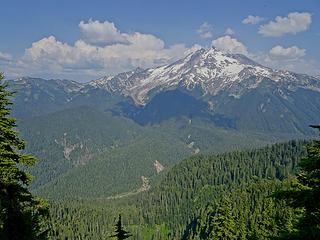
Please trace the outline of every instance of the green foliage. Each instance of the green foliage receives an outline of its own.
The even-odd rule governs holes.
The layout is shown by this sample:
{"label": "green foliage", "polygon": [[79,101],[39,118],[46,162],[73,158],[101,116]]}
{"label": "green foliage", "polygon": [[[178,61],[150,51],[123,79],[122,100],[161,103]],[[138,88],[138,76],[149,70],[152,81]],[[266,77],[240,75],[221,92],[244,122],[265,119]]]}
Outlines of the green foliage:
{"label": "green foliage", "polygon": [[0,238],[13,240],[17,239],[21,240],[26,239],[47,239],[47,230],[42,220],[48,218],[48,205],[41,199],[33,197],[25,186],[30,184],[31,176],[18,167],[23,166],[31,167],[37,161],[36,158],[26,154],[21,154],[19,151],[24,149],[25,145],[24,141],[18,138],[18,133],[12,129],[16,127],[16,119],[8,117],[10,110],[9,105],[11,105],[9,98],[14,92],[6,92],[7,84],[2,84],[3,77],[0,73]]}
{"label": "green foliage", "polygon": [[226,198],[223,198],[220,202],[216,210],[214,216],[213,214],[211,224],[209,227],[211,231],[210,236],[209,234],[209,239],[224,240],[230,240],[235,239],[237,238],[236,231],[236,227],[232,210],[230,199]]}
{"label": "green foliage", "polygon": [[[154,214],[145,216],[152,222],[158,223],[167,222],[169,229],[175,229],[175,234],[181,235],[184,230],[184,226],[185,222],[190,222],[194,220],[197,209],[203,208],[207,202],[220,197],[223,192],[228,192],[233,185],[249,182],[253,177],[271,179],[283,179],[290,176],[300,157],[306,154],[306,150],[302,147],[308,143],[304,141],[292,141],[287,143],[277,144],[258,149],[231,152],[215,155],[197,155],[185,160],[173,167],[171,171],[164,177],[160,185],[149,192],[143,205],[149,208],[148,212],[154,212]],[[215,190],[210,190],[211,186]]]}
{"label": "green foliage", "polygon": [[[189,225],[183,239],[207,239],[211,236],[218,237],[217,233],[223,234],[229,232],[229,239],[258,239],[263,240],[270,239],[271,236],[277,236],[282,230],[291,229],[295,222],[295,218],[300,214],[291,208],[286,207],[284,201],[278,202],[269,197],[272,192],[277,189],[286,189],[290,186],[291,180],[280,181],[276,179],[272,180],[263,180],[255,179],[247,183],[237,184],[222,193],[221,197],[209,200],[205,208],[202,207],[195,221]],[[219,228],[212,228],[220,222]]]}
{"label": "green foliage", "polygon": [[120,211],[123,215],[124,223],[132,234],[132,239],[147,240],[198,239],[206,239],[212,234],[213,222],[217,208],[222,205],[224,197],[230,199],[229,214],[233,215],[237,239],[267,239],[271,236],[276,236],[281,232],[292,228],[299,213],[285,206],[283,202],[277,202],[268,196],[277,189],[287,189],[292,180],[285,180],[294,170],[299,159],[306,154],[306,149],[302,146],[309,145],[309,141],[291,141],[287,143],[277,144],[258,149],[239,151],[215,155],[196,155],[181,162],[171,169],[164,177],[159,185],[152,188],[147,192],[130,197],[111,200],[104,198],[91,198],[60,202],[52,202],[51,206],[52,218],[52,224],[55,230],[50,235],[52,239],[74,239],[78,237],[85,239],[98,239],[103,238],[113,232],[112,223]]}
{"label": "green foliage", "polygon": [[[307,148],[309,154],[298,163],[300,170],[297,176],[297,182],[292,189],[284,191],[279,191],[274,194],[274,197],[278,199],[284,199],[288,204],[288,205],[297,209],[303,209],[303,213],[298,223],[293,230],[282,234],[279,239],[320,239],[320,201],[319,203],[320,195],[320,140],[314,140],[313,144]],[[320,126],[314,126],[312,127],[320,129]]]}
{"label": "green foliage", "polygon": [[114,229],[114,223],[120,211],[122,214],[122,223],[126,226],[128,231],[133,235],[131,239],[148,240],[152,239],[157,240],[172,240],[168,237],[169,231],[164,224],[159,225],[153,224],[147,224],[141,216],[142,207],[136,205],[134,199],[119,199],[115,200],[99,199],[90,199],[90,200],[56,201],[50,201],[50,211],[52,215],[51,221],[52,231],[50,231],[50,239],[54,240],[67,239],[75,239],[80,238],[84,240],[99,239],[103,239],[107,236],[113,235]]}

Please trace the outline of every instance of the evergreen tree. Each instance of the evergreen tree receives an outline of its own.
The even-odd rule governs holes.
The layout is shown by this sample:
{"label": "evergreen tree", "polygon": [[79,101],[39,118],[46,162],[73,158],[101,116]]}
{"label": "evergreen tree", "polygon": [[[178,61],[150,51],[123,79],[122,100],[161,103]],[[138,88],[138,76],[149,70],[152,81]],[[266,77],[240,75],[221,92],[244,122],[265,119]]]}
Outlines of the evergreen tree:
{"label": "evergreen tree", "polygon": [[230,240],[237,239],[236,229],[231,203],[229,198],[223,198],[221,202],[217,208],[215,215],[213,216],[212,227],[212,231],[209,237],[209,239],[218,240]]}
{"label": "evergreen tree", "polygon": [[116,231],[115,229],[116,234],[111,236],[112,237],[117,237],[118,240],[123,240],[128,238],[132,235],[128,232],[124,230],[123,231],[121,219],[121,215],[119,213],[119,218],[117,224],[115,225],[116,229]]}
{"label": "evergreen tree", "polygon": [[[302,159],[298,165],[300,168],[297,178],[298,182],[295,184],[294,189],[276,192],[273,196],[278,199],[284,199],[288,205],[296,209],[302,209],[303,211],[302,217],[299,220],[297,225],[293,231],[284,233],[280,235],[279,239],[302,239],[306,240],[310,239],[320,239],[320,165],[320,141],[316,139],[311,147],[307,147],[308,154],[307,157]],[[310,126],[314,128],[320,129],[320,126]]]}
{"label": "evergreen tree", "polygon": [[32,176],[21,169],[21,166],[31,167],[38,159],[29,155],[20,153],[19,150],[24,150],[25,142],[18,137],[18,133],[12,129],[16,127],[16,119],[9,117],[10,109],[8,106],[13,103],[7,98],[15,94],[6,90],[7,84],[2,83],[3,76],[0,72],[0,239],[9,240],[47,239],[47,230],[45,227],[44,219],[48,218],[48,205],[42,200],[31,195],[26,186],[30,184]]}

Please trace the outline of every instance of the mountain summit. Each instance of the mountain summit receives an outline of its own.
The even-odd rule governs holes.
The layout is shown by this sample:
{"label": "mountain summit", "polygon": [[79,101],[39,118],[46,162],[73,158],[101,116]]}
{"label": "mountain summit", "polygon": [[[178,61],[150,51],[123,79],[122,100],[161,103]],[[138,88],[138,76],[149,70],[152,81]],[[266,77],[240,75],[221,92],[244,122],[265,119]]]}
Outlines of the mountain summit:
{"label": "mountain summit", "polygon": [[178,88],[183,88],[190,91],[197,89],[201,91],[201,95],[216,95],[222,90],[227,91],[229,95],[238,98],[241,96],[245,89],[250,89],[255,88],[266,78],[279,83],[284,84],[289,88],[293,89],[298,87],[309,88],[320,91],[320,83],[316,78],[305,75],[292,73],[287,71],[272,70],[257,63],[243,55],[225,53],[213,47],[207,50],[201,49],[188,55],[188,56],[171,64],[144,70],[139,68],[135,70],[108,77],[104,77],[87,84],[99,88],[103,88],[111,92],[117,92],[126,96],[130,96],[137,105],[145,105],[149,98],[150,92],[153,95],[164,90],[170,90]]}

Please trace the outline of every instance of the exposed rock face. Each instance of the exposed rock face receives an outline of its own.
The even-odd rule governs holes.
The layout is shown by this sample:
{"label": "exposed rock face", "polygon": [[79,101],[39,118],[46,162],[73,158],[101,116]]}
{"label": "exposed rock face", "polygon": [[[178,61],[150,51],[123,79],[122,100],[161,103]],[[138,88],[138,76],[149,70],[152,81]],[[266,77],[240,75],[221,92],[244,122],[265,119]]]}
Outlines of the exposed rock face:
{"label": "exposed rock face", "polygon": [[158,174],[164,170],[164,166],[159,162],[156,160],[155,159],[154,165]]}
{"label": "exposed rock face", "polygon": [[285,85],[289,89],[293,90],[300,87],[320,91],[320,83],[318,78],[286,71],[278,71],[259,65],[245,56],[240,54],[232,54],[224,53],[214,48],[207,50],[201,49],[172,64],[144,70],[138,69],[124,73],[109,77],[105,77],[88,83],[88,85],[99,88],[104,88],[111,92],[117,92],[130,97],[139,105],[145,105],[151,92],[158,92],[165,90],[174,89],[178,87],[182,87],[188,90],[200,89],[203,95],[209,94],[215,95],[222,90],[228,91],[229,95],[239,98],[245,89],[250,89],[258,87],[262,80],[266,78]]}

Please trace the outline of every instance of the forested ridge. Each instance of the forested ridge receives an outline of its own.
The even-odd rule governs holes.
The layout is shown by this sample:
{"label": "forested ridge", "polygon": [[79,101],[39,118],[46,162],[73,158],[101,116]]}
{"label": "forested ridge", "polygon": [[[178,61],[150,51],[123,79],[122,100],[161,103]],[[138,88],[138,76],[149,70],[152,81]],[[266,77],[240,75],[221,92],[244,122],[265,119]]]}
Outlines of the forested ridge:
{"label": "forested ridge", "polygon": [[[25,152],[34,154],[40,161],[27,171],[35,177],[31,184],[31,189],[41,196],[52,199],[86,197],[90,192],[90,196],[103,197],[133,191],[142,185],[141,176],[147,177],[151,182],[157,182],[165,172],[175,164],[197,152],[203,153],[222,152],[260,146],[283,139],[293,138],[293,135],[267,133],[241,132],[229,129],[216,128],[206,121],[199,119],[182,118],[169,120],[156,125],[141,126],[129,119],[120,116],[116,116],[109,112],[102,112],[89,106],[82,106],[19,121],[19,128],[22,138],[27,141]],[[160,174],[155,167],[155,161],[161,164],[163,170]]]}
{"label": "forested ridge", "polygon": [[241,239],[266,239],[271,236],[279,234],[283,230],[290,228],[294,223],[295,216],[300,213],[284,206],[283,202],[270,198],[271,193],[280,189],[287,189],[295,179],[292,175],[301,157],[306,155],[306,145],[310,145],[310,141],[290,141],[252,150],[236,151],[214,155],[196,155],[185,160],[173,167],[163,178],[160,183],[149,191],[130,198],[114,200],[88,198],[75,201],[68,201],[52,202],[51,206],[53,231],[51,239],[73,239],[77,236],[81,236],[81,239],[101,239],[108,233],[112,232],[116,217],[120,211],[123,216],[124,224],[133,235],[132,239],[208,239],[213,228],[212,217],[219,208],[229,204],[230,213],[233,217],[233,225],[242,227],[233,227],[236,235]]}

